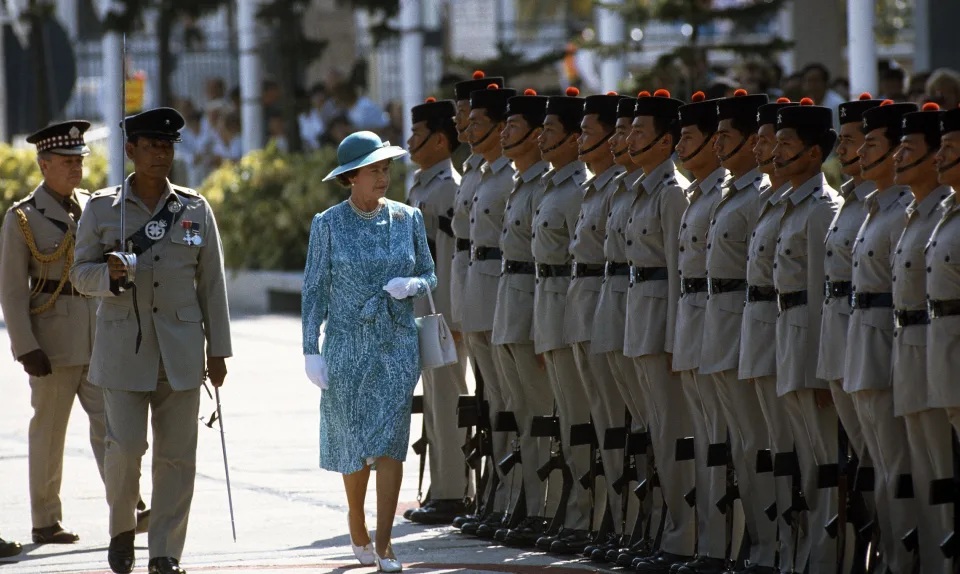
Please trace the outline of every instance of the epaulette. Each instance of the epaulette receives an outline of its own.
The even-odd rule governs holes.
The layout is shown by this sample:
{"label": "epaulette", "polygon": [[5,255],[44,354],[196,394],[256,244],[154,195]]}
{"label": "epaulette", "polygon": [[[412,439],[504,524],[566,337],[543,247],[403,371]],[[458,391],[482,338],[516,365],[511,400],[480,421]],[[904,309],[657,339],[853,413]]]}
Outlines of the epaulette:
{"label": "epaulette", "polygon": [[120,190],[120,186],[111,186],[113,187],[108,187],[98,190],[91,195],[91,199],[96,199],[106,197],[113,197],[117,195]]}
{"label": "epaulette", "polygon": [[26,206],[33,207],[35,208],[35,197],[32,191],[29,195],[13,203],[8,209],[8,211],[18,208]]}
{"label": "epaulette", "polygon": [[200,197],[200,194],[196,190],[189,188],[173,184],[170,184],[171,190],[175,192],[196,197]]}

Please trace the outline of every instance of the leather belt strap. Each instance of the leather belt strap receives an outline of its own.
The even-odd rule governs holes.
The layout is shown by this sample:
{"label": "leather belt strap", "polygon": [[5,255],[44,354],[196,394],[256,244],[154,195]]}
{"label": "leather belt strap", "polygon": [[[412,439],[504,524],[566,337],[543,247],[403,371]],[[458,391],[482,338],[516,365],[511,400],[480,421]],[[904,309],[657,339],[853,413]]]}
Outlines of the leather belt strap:
{"label": "leather belt strap", "polygon": [[629,266],[630,284],[633,285],[640,282],[651,281],[662,281],[668,279],[668,271],[666,267],[647,267]]}
{"label": "leather belt strap", "polygon": [[695,293],[708,291],[708,283],[706,278],[689,278],[681,280],[681,296]]}
{"label": "leather belt strap", "polygon": [[765,286],[749,285],[747,288],[746,302],[768,302],[777,300],[777,296],[775,288],[772,286]]}
{"label": "leather belt strap", "polygon": [[747,287],[747,283],[745,280],[737,279],[730,279],[708,278],[708,293],[712,295],[730,292],[736,292],[745,291]]}
{"label": "leather belt strap", "polygon": [[458,238],[456,241],[456,251],[470,251],[470,240],[466,239]]}
{"label": "leather belt strap", "polygon": [[927,310],[910,310],[898,309],[894,311],[894,321],[896,327],[901,328],[913,325],[925,325],[930,323],[930,316]]}
{"label": "leather belt strap", "polygon": [[781,312],[790,308],[808,304],[808,292],[805,290],[778,294],[778,307]]}
{"label": "leather belt strap", "polygon": [[573,278],[590,277],[597,277],[604,276],[605,272],[605,264],[593,264],[579,263],[575,261],[572,265],[571,270],[571,275]]}
{"label": "leather belt strap", "polygon": [[511,260],[503,260],[502,267],[502,272],[506,274],[535,274],[535,264],[532,262],[527,262]]}
{"label": "leather belt strap", "polygon": [[[55,293],[59,284],[59,279],[46,279],[43,284],[38,290],[36,286],[43,280],[31,277],[30,282],[31,291],[39,293],[51,294]],[[64,285],[59,295],[78,296],[83,296],[80,292],[75,289],[68,280]]]}
{"label": "leather belt strap", "polygon": [[561,277],[569,277],[571,273],[571,265],[552,265],[540,263],[536,263],[536,278]]}
{"label": "leather belt strap", "polygon": [[892,293],[872,293],[854,292],[851,296],[851,308],[856,309],[881,308],[893,308],[893,298]]}
{"label": "leather belt strap", "polygon": [[628,263],[624,262],[607,261],[604,265],[604,275],[605,277],[630,275],[630,267]]}
{"label": "leather belt strap", "polygon": [[832,298],[848,298],[852,292],[852,282],[848,281],[831,281],[825,281],[824,290],[825,297],[829,299]]}
{"label": "leather belt strap", "polygon": [[935,319],[950,316],[960,315],[960,299],[954,299],[952,300],[932,300],[928,301],[928,312],[931,319]]}
{"label": "leather belt strap", "polygon": [[494,259],[499,259],[502,257],[502,253],[500,249],[496,247],[472,246],[471,251],[471,260],[478,261],[482,261]]}

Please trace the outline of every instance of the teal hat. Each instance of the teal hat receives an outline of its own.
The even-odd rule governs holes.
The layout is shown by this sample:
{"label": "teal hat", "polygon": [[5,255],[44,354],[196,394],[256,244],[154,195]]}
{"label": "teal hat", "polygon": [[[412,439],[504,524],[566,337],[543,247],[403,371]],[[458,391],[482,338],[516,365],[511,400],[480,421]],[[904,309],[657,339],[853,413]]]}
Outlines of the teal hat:
{"label": "teal hat", "polygon": [[382,141],[378,135],[369,131],[360,131],[348,135],[339,145],[337,151],[339,166],[328,174],[322,181],[326,182],[344,173],[384,160],[403,156],[408,152],[397,146],[392,146],[389,141]]}

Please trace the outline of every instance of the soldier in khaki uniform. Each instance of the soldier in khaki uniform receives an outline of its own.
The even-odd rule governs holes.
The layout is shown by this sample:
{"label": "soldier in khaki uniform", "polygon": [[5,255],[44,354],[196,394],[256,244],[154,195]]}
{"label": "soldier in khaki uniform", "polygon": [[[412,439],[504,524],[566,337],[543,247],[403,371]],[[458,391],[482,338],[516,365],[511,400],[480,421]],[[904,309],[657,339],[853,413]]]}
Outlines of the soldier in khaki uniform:
{"label": "soldier in khaki uniform", "polygon": [[[780,224],[773,274],[780,310],[776,326],[777,389],[792,428],[803,492],[808,510],[806,523],[799,526],[805,533],[798,550],[800,556],[809,556],[809,573],[835,572],[837,565],[836,542],[828,536],[825,526],[838,510],[836,492],[830,487],[836,485],[838,425],[827,382],[816,378],[823,291],[826,230],[839,208],[840,200],[836,191],[829,187],[821,170],[822,164],[836,143],[832,111],[828,108],[813,105],[811,100],[804,98],[799,106],[789,106],[777,111],[777,143],[774,153],[777,175],[788,178],[792,186]],[[799,572],[805,565],[798,560],[794,566]]]}
{"label": "soldier in khaki uniform", "polygon": [[86,190],[76,189],[82,178],[83,157],[89,154],[83,135],[90,125],[87,121],[70,121],[49,126],[29,136],[26,141],[36,145],[39,164],[44,180],[36,189],[9,209],[4,218],[1,237],[0,272],[3,282],[0,299],[14,355],[30,377],[31,401],[34,411],[29,430],[29,478],[33,527],[32,538],[35,543],[74,543],[80,536],[61,527],[62,513],[60,494],[64,448],[68,420],[76,398],[90,419],[90,442],[99,472],[103,477],[104,436],[105,432],[102,391],[87,382],[87,370],[93,341],[96,301],[78,293],[67,277],[72,259],[78,219],[90,196]]}
{"label": "soldier in khaki uniform", "polygon": [[906,221],[905,210],[912,198],[908,188],[895,184],[896,167],[892,156],[900,141],[903,114],[917,110],[914,104],[884,103],[863,113],[864,143],[859,152],[863,176],[876,184],[878,191],[868,196],[866,204],[867,216],[857,235],[853,250],[853,308],[848,327],[848,342],[844,375],[844,390],[851,394],[867,447],[875,468],[875,492],[881,545],[888,568],[895,574],[912,571],[913,558],[901,540],[916,524],[913,501],[898,497],[898,485],[910,480],[910,458],[903,419],[895,416],[892,384],[893,374],[891,359],[894,336],[891,260]]}
{"label": "soldier in khaki uniform", "polygon": [[[680,483],[682,497],[694,486],[697,544],[697,560],[688,560],[683,567],[685,572],[722,572],[727,548],[726,521],[717,503],[726,493],[725,462],[710,467],[708,454],[719,445],[725,448],[726,432],[714,381],[699,372],[704,336],[704,318],[707,293],[706,272],[706,238],[711,214],[722,193],[721,186],[727,175],[712,149],[717,125],[716,102],[705,100],[702,92],[697,92],[680,117],[683,126],[677,147],[678,157],[697,179],[684,186],[689,203],[678,222],[679,231],[673,231],[677,242],[666,261],[669,266],[676,260],[677,270],[670,273],[671,282],[677,282],[664,294],[668,304],[676,302],[676,310],[666,316],[673,369],[679,376],[670,374],[669,384],[682,393],[683,401],[675,410],[690,418],[692,425],[682,436],[694,436],[694,484]],[[647,282],[634,284],[633,289],[649,288]],[[670,459],[660,461],[658,456],[658,468],[670,464]],[[673,412],[666,420],[673,423]]]}
{"label": "soldier in khaki uniform", "polygon": [[[219,388],[226,376],[225,358],[232,354],[222,248],[213,212],[205,199],[192,190],[172,185],[166,177],[174,159],[173,145],[185,120],[171,108],[159,108],[126,118],[126,152],[137,170],[121,185],[94,193],[80,220],[75,259],[69,276],[80,293],[101,298],[88,380],[103,389],[106,423],[105,482],[110,513],[108,562],[114,572],[130,572],[134,565],[134,532],[141,459],[145,451],[148,411],[152,411],[154,488],[149,538],[150,574],[183,574],[179,561],[183,548],[194,485],[200,386],[206,376]],[[135,273],[129,272],[118,257],[104,255],[117,249],[122,239],[139,256]],[[121,204],[126,209],[127,238],[120,238]],[[118,288],[132,279],[136,284],[134,289]]]}
{"label": "soldier in khaki uniform", "polygon": [[[577,140],[580,135],[584,101],[576,88],[568,88],[565,96],[550,96],[547,101],[545,121],[538,142],[543,160],[551,162],[551,169],[542,177],[543,189],[533,216],[532,250],[536,265],[536,281],[534,303],[534,340],[536,352],[543,355],[559,418],[562,453],[573,479],[566,506],[563,511],[563,529],[555,536],[541,537],[536,546],[561,554],[579,553],[592,541],[590,531],[591,494],[582,488],[578,479],[589,471],[589,437],[574,437],[573,428],[586,429],[590,421],[589,401],[579,378],[572,348],[566,343],[564,325],[567,296],[571,279],[571,262],[570,245],[580,210],[583,183],[589,175],[586,167],[579,159]],[[575,446],[571,437],[578,438]]]}
{"label": "soldier in khaki uniform", "polygon": [[[459,332],[459,326],[450,315],[450,281],[455,250],[455,241],[451,226],[454,198],[460,183],[460,176],[449,159],[457,144],[457,134],[453,118],[457,110],[451,100],[439,101],[429,97],[427,102],[412,108],[412,134],[407,143],[411,158],[420,168],[414,175],[414,184],[409,193],[409,203],[422,211],[430,249],[435,262],[438,285],[435,298],[436,310],[444,315],[452,331]],[[409,516],[412,521],[425,524],[448,524],[467,509],[463,501],[473,495],[470,473],[466,468],[460,448],[466,438],[466,430],[458,428],[457,407],[459,396],[468,393],[465,374],[466,361],[462,360],[453,365],[423,371],[424,397],[424,423],[428,443],[430,476],[429,499]],[[427,298],[418,298],[413,305],[416,315],[421,316],[432,313]],[[465,349],[461,339],[455,339],[458,357],[465,357]]]}
{"label": "soldier in khaki uniform", "polygon": [[767,429],[755,384],[750,380],[739,380],[738,373],[742,321],[747,289],[746,273],[748,241],[755,227],[758,213],[763,201],[760,191],[769,182],[759,170],[752,149],[756,141],[757,115],[760,106],[769,102],[766,95],[750,95],[740,88],[733,97],[720,99],[716,102],[718,124],[714,150],[722,165],[730,174],[712,214],[707,239],[706,265],[709,297],[707,301],[704,321],[705,331],[699,372],[713,377],[730,437],[731,457],[736,474],[749,542],[748,558],[752,574],[775,572],[777,545],[777,529],[765,514],[765,508],[775,500],[773,475],[757,470],[757,454],[769,446]]}
{"label": "soldier in khaki uniform", "polygon": [[[533,547],[537,539],[545,534],[550,514],[559,506],[560,489],[555,481],[548,490],[536,471],[551,459],[550,438],[531,436],[531,426],[534,416],[551,416],[553,409],[552,392],[541,360],[534,351],[533,333],[535,273],[531,242],[533,214],[542,189],[541,177],[550,167],[541,157],[537,139],[544,119],[547,97],[537,95],[533,90],[526,90],[523,95],[508,99],[505,126],[500,136],[505,155],[512,160],[515,167],[514,182],[505,208],[500,243],[502,262],[494,316],[492,341],[502,377],[501,381],[507,411],[512,412],[518,429],[520,458],[526,513],[524,520],[497,536],[510,545]],[[545,490],[551,500],[545,500]]]}
{"label": "soldier in khaki uniform", "polygon": [[929,317],[926,307],[926,270],[920,263],[926,243],[942,212],[938,207],[953,193],[948,185],[939,186],[934,156],[940,145],[940,119],[943,115],[936,104],[925,104],[922,111],[904,114],[901,145],[893,158],[897,166],[896,183],[910,186],[914,199],[906,210],[906,225],[893,253],[892,289],[894,308],[895,330],[892,361],[893,375],[894,414],[903,418],[910,455],[917,515],[920,571],[938,574],[947,574],[955,570],[940,550],[940,543],[952,529],[952,508],[947,504],[931,505],[933,484],[953,476],[953,454],[949,438],[952,432],[945,410],[928,406],[928,379],[926,375],[926,342]]}

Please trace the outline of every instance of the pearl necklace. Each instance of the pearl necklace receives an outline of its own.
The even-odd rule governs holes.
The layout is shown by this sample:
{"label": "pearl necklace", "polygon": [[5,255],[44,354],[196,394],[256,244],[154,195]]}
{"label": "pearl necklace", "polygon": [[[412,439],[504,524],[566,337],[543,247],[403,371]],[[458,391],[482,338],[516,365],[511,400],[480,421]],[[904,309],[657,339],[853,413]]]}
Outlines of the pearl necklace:
{"label": "pearl necklace", "polygon": [[378,203],[378,206],[372,211],[367,212],[359,208],[352,200],[352,198],[348,198],[348,202],[353,211],[360,217],[365,220],[371,220],[377,217],[381,211],[383,207],[383,203]]}

